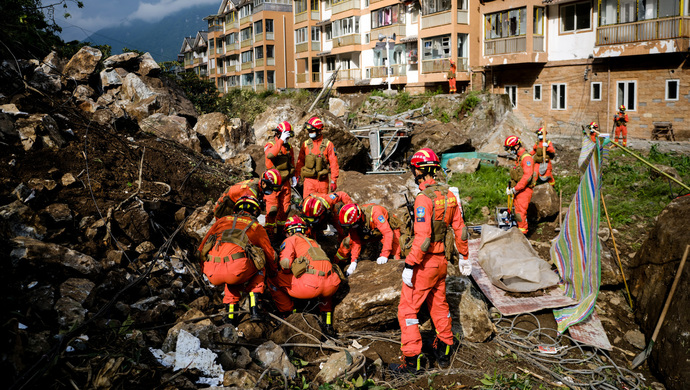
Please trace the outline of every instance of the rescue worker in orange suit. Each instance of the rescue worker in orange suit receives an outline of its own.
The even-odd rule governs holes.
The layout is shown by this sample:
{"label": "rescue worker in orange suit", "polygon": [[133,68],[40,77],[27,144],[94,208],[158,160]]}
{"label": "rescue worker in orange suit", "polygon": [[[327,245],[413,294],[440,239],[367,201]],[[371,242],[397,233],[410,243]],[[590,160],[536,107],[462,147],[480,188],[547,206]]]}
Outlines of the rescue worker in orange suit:
{"label": "rescue worker in orange suit", "polygon": [[[555,149],[553,143],[545,139],[547,132],[544,128],[539,128],[536,132],[538,140],[530,153],[534,161],[534,172],[538,174],[538,181],[544,182],[548,182],[551,186],[555,186],[555,180],[552,171],[552,161],[555,157]],[[547,162],[543,162],[545,158]]]}
{"label": "rescue worker in orange suit", "polygon": [[614,115],[615,135],[615,140],[618,144],[620,136],[621,142],[620,142],[623,146],[627,146],[627,124],[629,121],[629,116],[625,113],[626,109],[625,105],[620,105],[618,113]]}
{"label": "rescue worker in orange suit", "polygon": [[452,95],[452,93],[456,93],[456,74],[457,68],[454,60],[450,59],[450,69],[447,75],[448,80],[449,84],[449,91]]}
{"label": "rescue worker in orange suit", "polygon": [[309,139],[304,142],[299,152],[296,168],[297,175],[304,180],[303,191],[303,198],[312,193],[319,193],[323,194],[336,191],[337,187],[336,183],[339,175],[339,166],[333,143],[322,137],[323,123],[320,118],[315,116],[309,119],[304,126],[308,133]]}
{"label": "rescue worker in orange suit", "polygon": [[437,333],[433,350],[438,365],[442,368],[449,367],[451,352],[455,341],[451,329],[451,318],[448,304],[446,300],[446,284],[447,266],[445,240],[447,229],[453,229],[455,236],[454,243],[459,253],[459,267],[462,274],[468,276],[471,272],[471,263],[467,260],[468,252],[467,234],[458,200],[446,186],[437,184],[434,178],[436,173],[441,167],[439,157],[430,149],[424,148],[414,154],[410,162],[415,179],[421,192],[416,198],[414,204],[415,215],[413,220],[414,236],[412,247],[406,259],[402,275],[403,282],[398,313],[398,318],[401,329],[402,357],[402,364],[391,364],[390,368],[396,372],[407,373],[415,373],[419,370],[422,346],[422,341],[419,328],[418,312],[425,301]]}
{"label": "rescue worker in orange suit", "polygon": [[339,214],[339,225],[350,234],[343,239],[336,255],[339,262],[351,258],[350,264],[346,270],[346,275],[349,276],[355,272],[363,244],[368,241],[381,241],[382,247],[376,264],[385,264],[391,255],[396,259],[400,259],[401,252],[399,243],[400,235],[400,223],[395,220],[388,219],[390,215],[387,209],[382,206],[374,204],[366,204],[362,206],[352,203],[342,207]]}
{"label": "rescue worker in orange suit", "polygon": [[317,233],[326,229],[326,225],[330,223],[337,230],[339,239],[342,240],[347,234],[341,227],[338,221],[339,210],[346,204],[353,203],[353,201],[347,193],[339,191],[328,194],[311,194],[304,199],[302,205],[302,217],[308,227],[308,236],[315,238]]}
{"label": "rescue worker in orange suit", "polygon": [[316,241],[306,236],[306,223],[298,216],[290,216],[285,225],[285,233],[287,237],[280,247],[279,264],[280,268],[277,275],[269,279],[269,290],[278,309],[284,317],[288,315],[294,310],[294,304],[292,298],[301,299],[320,299],[320,310],[326,333],[333,334],[332,319],[333,310],[332,297],[337,290],[341,280],[337,273],[333,269],[332,263]]}
{"label": "rescue worker in orange suit", "polygon": [[282,184],[279,190],[265,196],[266,210],[266,215],[265,226],[270,238],[277,234],[280,243],[282,239],[283,229],[290,208],[291,194],[291,182],[294,172],[294,153],[288,141],[294,134],[292,127],[289,122],[285,121],[279,124],[274,130],[274,137],[264,147],[266,169],[270,169],[275,168],[279,173]]}
{"label": "rescue worker in orange suit", "polygon": [[599,128],[598,124],[595,122],[591,122],[587,127],[587,129],[589,133],[590,138],[592,142],[596,142],[597,135]]}
{"label": "rescue worker in orange suit", "polygon": [[504,143],[504,149],[517,157],[515,166],[511,169],[510,176],[510,185],[506,190],[507,196],[514,196],[514,204],[517,223],[518,227],[523,234],[528,234],[527,211],[532,195],[534,186],[536,182],[536,173],[534,170],[534,161],[532,157],[523,147],[520,138],[516,136],[508,136]]}
{"label": "rescue worker in orange suit", "polygon": [[[241,297],[241,292],[248,292],[250,299],[250,321],[260,321],[262,317],[259,310],[259,299],[258,295],[264,293],[265,265],[274,273],[278,271],[275,261],[275,252],[263,227],[258,223],[257,219],[261,209],[259,202],[255,197],[243,196],[236,202],[233,214],[217,219],[202,241],[198,249],[202,257],[202,270],[212,284],[217,285],[225,284],[223,303],[228,305],[228,315],[227,320],[237,326],[238,315],[234,314]],[[252,252],[246,245],[247,241],[259,250]],[[262,254],[263,260],[257,259]]]}
{"label": "rescue worker in orange suit", "polygon": [[256,178],[243,181],[230,186],[226,189],[216,202],[214,206],[214,215],[217,219],[232,213],[236,202],[243,196],[255,197],[261,206],[263,204],[264,195],[269,195],[276,191],[280,191],[282,182],[279,171],[275,169],[270,169],[265,171],[261,178]]}

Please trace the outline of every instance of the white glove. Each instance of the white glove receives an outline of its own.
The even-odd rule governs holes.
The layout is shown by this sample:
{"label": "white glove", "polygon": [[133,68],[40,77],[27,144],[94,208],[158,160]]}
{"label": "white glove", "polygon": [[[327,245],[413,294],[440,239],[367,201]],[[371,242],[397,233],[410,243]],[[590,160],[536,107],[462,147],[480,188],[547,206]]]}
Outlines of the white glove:
{"label": "white glove", "polygon": [[346,275],[348,276],[352,275],[355,271],[357,267],[357,261],[353,261],[349,266],[346,271]]}
{"label": "white glove", "polygon": [[513,187],[507,187],[506,190],[506,195],[510,196],[515,194],[515,191]]}
{"label": "white glove", "polygon": [[379,265],[387,263],[388,259],[387,257],[381,256],[382,257],[378,257],[377,262]]}
{"label": "white glove", "polygon": [[288,131],[283,131],[280,136],[280,140],[281,140],[285,143],[290,136],[290,132]]}
{"label": "white glove", "polygon": [[544,147],[548,147],[548,143],[546,142],[542,142],[542,146]]}
{"label": "white glove", "polygon": [[462,275],[467,276],[471,274],[472,268],[471,262],[469,260],[465,260],[461,254],[460,258],[458,263],[459,269]]}
{"label": "white glove", "polygon": [[291,186],[294,187],[296,186],[299,180],[297,177],[293,176],[291,179]]}
{"label": "white glove", "polygon": [[409,268],[404,268],[402,275],[402,279],[403,283],[407,285],[408,287],[412,288],[413,286],[412,280],[414,272],[413,269]]}

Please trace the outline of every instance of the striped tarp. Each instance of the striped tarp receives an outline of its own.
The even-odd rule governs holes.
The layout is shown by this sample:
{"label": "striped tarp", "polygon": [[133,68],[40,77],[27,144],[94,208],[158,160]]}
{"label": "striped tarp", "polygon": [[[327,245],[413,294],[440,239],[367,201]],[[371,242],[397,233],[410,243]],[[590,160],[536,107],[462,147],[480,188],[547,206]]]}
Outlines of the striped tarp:
{"label": "striped tarp", "polygon": [[[594,142],[587,138],[583,143],[581,161],[589,163],[582,177],[577,191],[571,203],[565,217],[565,225],[551,247],[550,251],[551,257],[558,269],[565,289],[565,295],[579,301],[577,305],[554,310],[559,333],[563,333],[571,326],[587,319],[593,311],[599,291],[600,283],[601,265],[600,260],[601,246],[598,236],[600,209],[601,151]],[[586,156],[591,153],[591,157]]]}

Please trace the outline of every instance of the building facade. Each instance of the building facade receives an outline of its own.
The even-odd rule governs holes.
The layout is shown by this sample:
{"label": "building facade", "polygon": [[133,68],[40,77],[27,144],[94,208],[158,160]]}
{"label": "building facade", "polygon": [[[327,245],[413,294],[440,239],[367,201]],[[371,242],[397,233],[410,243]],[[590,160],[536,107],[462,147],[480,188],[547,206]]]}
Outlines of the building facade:
{"label": "building facade", "polygon": [[207,78],[208,76],[207,68],[208,60],[208,47],[207,43],[208,37],[207,32],[203,31],[198,31],[195,37],[185,37],[179,54],[177,59],[181,59],[185,71],[191,70],[201,78]]}

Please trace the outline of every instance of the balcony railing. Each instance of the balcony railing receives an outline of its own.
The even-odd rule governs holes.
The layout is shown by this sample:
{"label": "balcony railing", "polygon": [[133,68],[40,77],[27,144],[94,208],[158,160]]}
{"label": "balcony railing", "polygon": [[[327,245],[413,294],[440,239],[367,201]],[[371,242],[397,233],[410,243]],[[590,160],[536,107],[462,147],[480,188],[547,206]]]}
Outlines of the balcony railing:
{"label": "balcony railing", "polygon": [[269,66],[275,66],[275,59],[274,57],[270,57],[266,59],[266,65]]}
{"label": "balcony railing", "polygon": [[312,41],[311,44],[311,50],[313,51],[317,51],[317,52],[321,50],[321,42],[319,41]]}
{"label": "balcony railing", "polygon": [[243,70],[251,69],[253,65],[252,62],[244,62],[246,63],[242,63],[241,68]]}
{"label": "balcony railing", "polygon": [[342,69],[338,71],[338,80],[360,80],[361,78],[361,69],[350,69],[342,70]]}
{"label": "balcony railing", "polygon": [[352,35],[347,35],[335,38],[333,38],[333,46],[334,48],[346,46],[351,45],[357,45],[361,44],[361,36],[358,34],[350,34]]}
{"label": "balcony railing", "polygon": [[544,44],[545,40],[543,35],[538,36],[536,35],[534,36],[533,37],[533,51],[536,52],[544,52]]}
{"label": "balcony railing", "polygon": [[385,78],[389,76],[389,71],[391,77],[406,76],[406,64],[395,64],[390,67],[386,66],[378,66],[369,68],[369,78]]}
{"label": "balcony railing", "polygon": [[228,51],[239,50],[240,48],[240,44],[239,42],[236,42],[226,45],[226,52]]}
{"label": "balcony railing", "polygon": [[255,87],[255,92],[262,92],[266,90],[266,88],[262,82],[261,84],[257,84]]}
{"label": "balcony railing", "polygon": [[311,79],[312,82],[321,82],[321,73],[316,72],[312,72]]}
{"label": "balcony railing", "polygon": [[392,36],[393,33],[401,37],[406,35],[406,29],[404,24],[396,24],[388,26],[376,28],[371,30],[371,39],[374,40],[378,39],[379,33],[387,36]]}
{"label": "balcony railing", "polygon": [[243,85],[241,88],[242,90],[253,91],[254,87],[251,85]]}
{"label": "balcony railing", "polygon": [[457,71],[460,71],[465,72],[468,70],[468,66],[469,60],[467,57],[457,57],[456,64]]}
{"label": "balcony railing", "polygon": [[260,67],[264,66],[264,59],[262,58],[258,59],[256,59],[255,62],[255,67]]}
{"label": "balcony railing", "polygon": [[305,12],[295,15],[295,19],[294,23],[296,24],[308,20],[309,14],[308,16],[308,12]]}
{"label": "balcony railing", "polygon": [[489,55],[496,55],[512,53],[526,52],[526,36],[518,36],[516,37],[512,37],[485,41],[485,47],[484,54],[488,56]]}
{"label": "balcony railing", "polygon": [[212,69],[210,69],[210,73],[211,75],[215,75],[216,73],[216,69],[214,68]]}
{"label": "balcony railing", "polygon": [[202,62],[202,58],[195,58],[194,61],[195,66],[197,64],[203,63]]}
{"label": "balcony railing", "polygon": [[319,21],[321,19],[320,16],[320,12],[318,11],[311,11],[311,19]]}
{"label": "balcony railing", "polygon": [[241,25],[245,25],[243,24],[248,23],[252,21],[252,15],[241,18],[239,24]]}
{"label": "balcony railing", "polygon": [[295,46],[296,53],[300,53],[303,52],[308,51],[309,45],[309,43],[307,42],[302,42],[304,43],[300,43]]}
{"label": "balcony railing", "polygon": [[276,39],[274,37],[274,32],[267,32],[265,33],[266,35],[266,40],[272,40]]}
{"label": "balcony railing", "polygon": [[254,43],[263,41],[264,34],[263,33],[259,33],[254,35]]}
{"label": "balcony railing", "polygon": [[457,13],[457,23],[460,24],[469,24],[469,14],[467,10],[458,10]]}
{"label": "balcony railing", "polygon": [[675,17],[642,21],[598,27],[597,30],[596,45],[604,45],[628,43],[640,42],[663,39],[684,38],[690,37],[690,17],[686,16],[677,16]]}
{"label": "balcony railing", "polygon": [[347,1],[340,2],[332,5],[332,15],[353,9],[360,9],[360,0],[345,0]]}
{"label": "balcony railing", "polygon": [[276,87],[275,88],[275,83],[268,83],[267,86],[267,90],[274,91],[275,91]]}
{"label": "balcony railing", "polygon": [[444,11],[426,16],[422,16],[422,23],[421,28],[426,29],[424,28],[429,28],[443,25],[452,23],[451,11]]}
{"label": "balcony railing", "polygon": [[252,41],[251,39],[241,40],[241,48],[249,47],[252,46]]}
{"label": "balcony railing", "polygon": [[423,60],[422,63],[422,73],[435,73],[446,72],[450,70],[450,58],[441,58],[437,59]]}
{"label": "balcony railing", "polygon": [[300,84],[301,83],[306,83],[308,74],[306,73],[300,73],[296,74],[296,83]]}

